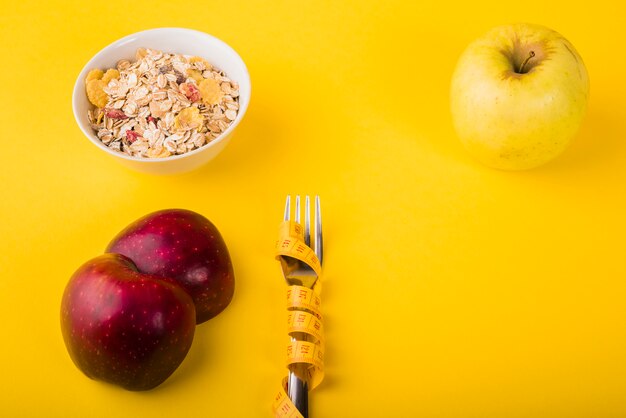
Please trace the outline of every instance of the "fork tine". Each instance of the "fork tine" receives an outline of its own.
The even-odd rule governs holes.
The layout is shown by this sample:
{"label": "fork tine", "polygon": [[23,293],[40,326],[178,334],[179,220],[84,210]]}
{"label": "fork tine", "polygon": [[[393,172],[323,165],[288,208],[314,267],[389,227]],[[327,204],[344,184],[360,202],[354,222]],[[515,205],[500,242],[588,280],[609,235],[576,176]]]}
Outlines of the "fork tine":
{"label": "fork tine", "polygon": [[284,216],[284,220],[287,221],[290,219],[290,195],[287,195],[285,207]]}
{"label": "fork tine", "polygon": [[306,245],[309,246],[311,241],[310,236],[310,199],[308,195],[305,198],[305,203],[304,212],[305,210],[304,219],[304,240]]}
{"label": "fork tine", "polygon": [[295,200],[295,217],[294,219],[296,223],[300,223],[300,195],[296,195]]}
{"label": "fork tine", "polygon": [[321,264],[322,263],[323,255],[323,247],[322,224],[321,211],[320,204],[320,200],[319,195],[316,195],[315,200],[315,243],[314,250]]}

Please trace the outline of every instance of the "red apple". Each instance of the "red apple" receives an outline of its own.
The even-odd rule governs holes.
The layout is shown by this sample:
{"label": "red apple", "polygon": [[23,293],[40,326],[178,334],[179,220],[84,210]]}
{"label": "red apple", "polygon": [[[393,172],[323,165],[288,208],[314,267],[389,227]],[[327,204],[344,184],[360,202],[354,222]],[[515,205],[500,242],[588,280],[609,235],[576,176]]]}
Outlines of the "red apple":
{"label": "red apple", "polygon": [[196,307],[196,323],[201,323],[219,314],[230,302],[234,293],[234,273],[228,250],[222,237],[216,227],[202,215],[188,210],[170,209],[149,214],[132,223],[117,235],[107,247],[106,252],[123,254],[135,263],[140,272],[174,279],[183,286],[193,299]]}
{"label": "red apple", "polygon": [[192,343],[195,329],[195,309],[192,299],[183,288],[174,281],[138,272],[131,260],[119,254],[104,254],[87,262],[76,271],[66,286],[61,305],[61,330],[70,356],[78,368],[91,378],[115,384],[130,390],[147,390],[158,386],[172,374],[184,359]]}

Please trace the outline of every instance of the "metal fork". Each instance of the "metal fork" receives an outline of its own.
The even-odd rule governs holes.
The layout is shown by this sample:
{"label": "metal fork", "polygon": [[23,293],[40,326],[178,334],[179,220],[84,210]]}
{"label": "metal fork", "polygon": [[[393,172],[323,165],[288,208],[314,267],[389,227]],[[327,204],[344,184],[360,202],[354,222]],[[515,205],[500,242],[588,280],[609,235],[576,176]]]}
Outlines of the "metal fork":
{"label": "metal fork", "polygon": [[[288,380],[288,395],[298,410],[304,418],[308,418],[308,385],[306,369],[307,364],[294,364],[290,369]],[[310,266],[292,257],[282,256],[280,261],[284,276],[288,285],[296,285],[313,288],[318,279],[317,274]],[[310,198],[306,195],[304,207],[304,238],[306,245],[313,249],[321,264],[323,255],[322,223],[319,196],[315,196],[314,231],[314,239],[312,247],[311,245],[310,208]],[[295,200],[294,221],[300,224],[300,196],[296,195]],[[291,220],[291,196],[287,196],[284,215],[286,221]],[[306,340],[306,334],[296,335],[302,340]],[[297,340],[293,336],[292,341]]]}

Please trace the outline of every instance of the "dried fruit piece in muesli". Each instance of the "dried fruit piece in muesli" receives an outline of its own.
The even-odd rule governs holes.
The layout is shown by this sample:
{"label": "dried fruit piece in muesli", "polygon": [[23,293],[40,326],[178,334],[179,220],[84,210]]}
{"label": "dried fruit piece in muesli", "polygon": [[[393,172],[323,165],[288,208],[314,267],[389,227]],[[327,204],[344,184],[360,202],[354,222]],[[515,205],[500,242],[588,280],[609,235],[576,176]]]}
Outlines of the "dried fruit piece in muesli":
{"label": "dried fruit piece in muesli", "polygon": [[110,69],[105,72],[101,79],[105,82],[106,86],[112,79],[117,79],[121,76],[120,75],[119,71],[115,69]]}
{"label": "dried fruit piece in muesli", "polygon": [[201,95],[199,90],[197,86],[191,83],[184,83],[180,84],[179,89],[191,102],[197,102],[201,99]]}
{"label": "dried fruit piece in muesli", "polygon": [[204,78],[201,73],[197,70],[193,69],[188,69],[187,72],[188,77],[193,79],[195,80],[198,85]]}
{"label": "dried fruit piece in muesli", "polygon": [[127,119],[128,117],[122,110],[113,108],[105,108],[104,111],[105,116],[112,119]]}
{"label": "dried fruit piece in muesli", "polygon": [[181,110],[174,120],[174,127],[177,129],[186,130],[197,129],[201,127],[203,123],[203,116],[199,113],[199,109],[196,107],[189,107]]}
{"label": "dried fruit piece in muesli", "polygon": [[173,71],[172,67],[169,63],[168,65],[166,65],[159,67],[159,73],[162,74],[166,74]]}
{"label": "dried fruit piece in muesli", "polygon": [[176,77],[176,83],[179,84],[183,83],[186,79],[185,75],[183,74],[179,71],[175,69],[174,70],[173,72]]}
{"label": "dried fruit piece in muesli", "polygon": [[97,80],[102,78],[104,74],[103,70],[97,69],[92,69],[87,75],[85,79],[85,81],[86,85],[89,81],[93,80]]}
{"label": "dried fruit piece in muesli", "polygon": [[130,143],[131,144],[135,142],[140,135],[137,131],[131,130],[127,130],[126,133],[126,138],[129,144]]}
{"label": "dried fruit piece in muesli", "polygon": [[214,105],[220,103],[224,95],[222,91],[219,83],[215,79],[209,78],[204,80],[198,85],[202,98],[203,102],[210,105]]}
{"label": "dried fruit piece in muesli", "polygon": [[96,106],[100,108],[104,108],[108,101],[108,96],[103,90],[106,85],[101,79],[93,79],[88,81],[86,86],[86,90],[89,101]]}

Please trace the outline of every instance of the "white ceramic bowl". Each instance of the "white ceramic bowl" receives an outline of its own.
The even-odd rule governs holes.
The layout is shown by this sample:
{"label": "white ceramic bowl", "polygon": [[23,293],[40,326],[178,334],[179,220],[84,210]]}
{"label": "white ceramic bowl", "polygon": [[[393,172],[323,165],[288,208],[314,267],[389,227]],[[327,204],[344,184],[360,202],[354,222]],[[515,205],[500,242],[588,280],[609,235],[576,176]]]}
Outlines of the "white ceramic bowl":
{"label": "white ceramic bowl", "polygon": [[[90,141],[100,149],[131,169],[154,174],[171,174],[193,170],[208,162],[223,150],[230,140],[232,133],[244,117],[250,100],[251,88],[249,74],[245,64],[238,54],[229,46],[220,40],[203,32],[180,28],[159,28],[140,32],[125,37],[109,45],[96,54],[83,68],[75,84],[73,94],[73,112],[78,125]],[[136,50],[141,47],[161,50],[165,52],[198,56],[203,58],[216,67],[224,71],[227,76],[239,84],[239,109],[237,117],[223,134],[208,144],[185,154],[161,158],[145,158],[133,157],[111,150],[102,143],[91,128],[88,121],[87,112],[92,106],[86,96],[84,79],[90,70],[96,68],[104,69],[113,68],[120,59],[134,60]]]}

